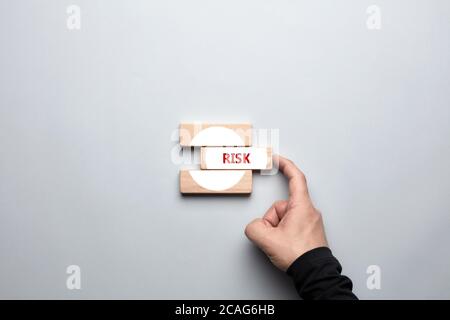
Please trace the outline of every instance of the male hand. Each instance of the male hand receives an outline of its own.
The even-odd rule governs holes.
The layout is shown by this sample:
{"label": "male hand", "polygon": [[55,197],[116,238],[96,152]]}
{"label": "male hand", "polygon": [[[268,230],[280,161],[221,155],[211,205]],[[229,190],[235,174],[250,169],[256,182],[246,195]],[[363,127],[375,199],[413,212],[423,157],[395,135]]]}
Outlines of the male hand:
{"label": "male hand", "polygon": [[246,226],[245,232],[246,236],[261,249],[265,252],[275,266],[284,271],[301,255],[313,249],[320,247],[328,246],[326,239],[322,218],[320,213],[313,205],[308,192],[306,180],[304,174],[297,168],[293,162],[283,157],[279,156],[279,170],[288,178],[289,184],[289,199],[277,201],[272,205],[262,218],[256,219]]}

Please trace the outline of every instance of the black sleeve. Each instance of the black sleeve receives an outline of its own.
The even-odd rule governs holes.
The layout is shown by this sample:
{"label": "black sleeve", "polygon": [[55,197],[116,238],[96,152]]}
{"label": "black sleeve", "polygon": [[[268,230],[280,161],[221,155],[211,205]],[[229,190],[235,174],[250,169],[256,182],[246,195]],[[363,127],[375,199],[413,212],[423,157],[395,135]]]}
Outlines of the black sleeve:
{"label": "black sleeve", "polygon": [[332,254],[331,250],[325,246],[308,251],[295,260],[287,270],[287,274],[292,277],[297,291],[301,298],[306,300],[329,299],[357,299],[352,290],[352,283],[349,278],[341,274],[342,268],[339,262]]}

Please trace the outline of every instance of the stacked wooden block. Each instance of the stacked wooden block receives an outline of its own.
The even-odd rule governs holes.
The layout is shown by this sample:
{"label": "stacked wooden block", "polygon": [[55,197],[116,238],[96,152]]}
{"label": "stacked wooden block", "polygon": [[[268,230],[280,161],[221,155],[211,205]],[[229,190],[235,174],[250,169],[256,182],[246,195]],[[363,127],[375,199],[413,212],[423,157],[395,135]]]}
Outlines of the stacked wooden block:
{"label": "stacked wooden block", "polygon": [[252,124],[215,124],[181,123],[180,128],[180,146],[185,147],[201,147],[201,160],[200,169],[180,170],[180,192],[184,194],[249,194],[252,190],[252,170],[268,170],[272,168],[272,148],[260,147],[252,147]]}

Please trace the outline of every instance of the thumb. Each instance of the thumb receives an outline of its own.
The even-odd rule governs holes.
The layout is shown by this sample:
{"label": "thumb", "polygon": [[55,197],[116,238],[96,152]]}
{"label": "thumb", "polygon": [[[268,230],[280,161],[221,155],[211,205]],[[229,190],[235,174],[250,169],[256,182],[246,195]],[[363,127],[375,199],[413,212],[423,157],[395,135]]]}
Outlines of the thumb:
{"label": "thumb", "polygon": [[273,228],[273,226],[267,221],[261,218],[259,218],[254,220],[247,225],[245,229],[245,234],[249,240],[250,240],[260,248],[264,250],[270,240],[269,236]]}

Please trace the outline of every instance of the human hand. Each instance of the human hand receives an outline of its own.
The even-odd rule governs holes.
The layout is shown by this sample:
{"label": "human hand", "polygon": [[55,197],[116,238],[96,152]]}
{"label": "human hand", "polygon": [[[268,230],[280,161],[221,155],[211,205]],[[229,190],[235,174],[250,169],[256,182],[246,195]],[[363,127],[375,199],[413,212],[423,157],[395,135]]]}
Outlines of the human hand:
{"label": "human hand", "polygon": [[293,262],[301,255],[313,249],[320,247],[328,246],[326,239],[322,218],[320,212],[314,207],[309,195],[306,180],[304,174],[297,168],[293,162],[283,157],[279,156],[279,170],[288,178],[289,184],[289,199],[277,201],[272,205],[262,218],[255,219],[246,226],[245,232],[246,236],[262,250],[264,251],[274,265],[285,272]]}

